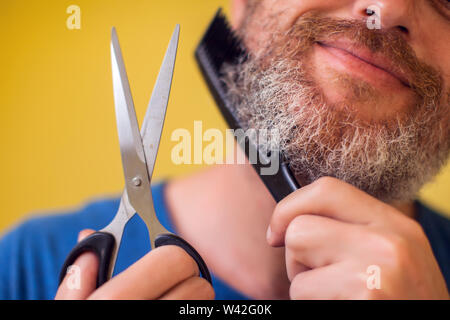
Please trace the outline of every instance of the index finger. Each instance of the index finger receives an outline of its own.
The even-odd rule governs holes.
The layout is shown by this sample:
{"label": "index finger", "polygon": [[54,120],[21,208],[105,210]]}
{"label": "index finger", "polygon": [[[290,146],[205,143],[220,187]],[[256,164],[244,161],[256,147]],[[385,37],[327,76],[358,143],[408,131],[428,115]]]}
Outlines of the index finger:
{"label": "index finger", "polygon": [[349,184],[334,178],[328,177],[324,177],[294,192],[278,203],[272,216],[268,230],[267,240],[271,246],[282,246],[284,243],[284,237],[288,226],[295,217],[306,214],[313,214],[335,219],[345,222],[360,224],[367,224],[375,221],[385,214],[389,207],[382,202],[364,192]]}

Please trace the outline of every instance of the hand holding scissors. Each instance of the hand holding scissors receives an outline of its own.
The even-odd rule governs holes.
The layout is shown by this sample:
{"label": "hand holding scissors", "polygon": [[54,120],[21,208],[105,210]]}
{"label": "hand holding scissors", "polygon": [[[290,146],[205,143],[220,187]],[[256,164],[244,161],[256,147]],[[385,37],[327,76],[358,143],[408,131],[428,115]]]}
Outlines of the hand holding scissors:
{"label": "hand holding scissors", "polygon": [[103,229],[85,238],[74,247],[64,262],[60,275],[60,284],[64,278],[67,270],[83,252],[90,251],[95,253],[99,260],[99,268],[97,278],[97,287],[99,287],[111,278],[114,268],[124,228],[127,223],[137,212],[145,223],[148,230],[152,249],[167,245],[174,245],[182,248],[195,260],[202,276],[211,284],[211,277],[208,269],[202,258],[192,246],[180,237],[167,231],[160,223],[155,213],[150,185],[158,150],[168,102],[176,57],[179,34],[179,26],[177,25],[170,42],[155,85],[140,133],[124,63],[115,28],[112,29],[111,50],[113,84],[116,116],[122,161],[125,179],[125,188],[122,195],[118,211],[110,224]]}

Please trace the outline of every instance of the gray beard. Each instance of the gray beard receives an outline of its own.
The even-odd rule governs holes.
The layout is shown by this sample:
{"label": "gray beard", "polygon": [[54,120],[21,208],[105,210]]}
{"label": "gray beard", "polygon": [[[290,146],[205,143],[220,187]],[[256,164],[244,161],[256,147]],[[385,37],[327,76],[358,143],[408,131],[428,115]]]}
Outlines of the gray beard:
{"label": "gray beard", "polygon": [[[225,67],[223,79],[229,90],[229,97],[244,128],[263,129],[267,130],[276,129],[280,138],[275,144],[282,151],[292,170],[301,185],[306,185],[323,176],[331,176],[346,182],[385,202],[402,201],[410,201],[414,199],[422,185],[431,179],[447,161],[450,147],[448,126],[442,125],[442,116],[446,109],[435,101],[423,101],[401,116],[384,121],[372,122],[361,120],[344,105],[334,106],[327,103],[317,86],[310,78],[299,63],[293,65],[288,61],[280,60],[263,69],[255,59],[249,58],[246,62]],[[269,139],[264,149],[274,149],[273,141]]]}

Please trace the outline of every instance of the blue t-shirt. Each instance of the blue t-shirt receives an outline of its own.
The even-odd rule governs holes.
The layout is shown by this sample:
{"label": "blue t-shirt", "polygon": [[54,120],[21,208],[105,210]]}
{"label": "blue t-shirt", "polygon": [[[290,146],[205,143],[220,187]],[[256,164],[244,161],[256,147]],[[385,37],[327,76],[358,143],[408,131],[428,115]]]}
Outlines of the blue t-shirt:
{"label": "blue t-shirt", "polygon": [[[101,229],[109,223],[117,211],[119,204],[119,198],[95,201],[82,208],[64,214],[35,217],[24,222],[4,235],[0,241],[0,299],[53,299],[57,291],[60,269],[67,255],[76,243],[79,231],[88,228],[97,230]],[[419,223],[422,225],[431,243],[435,255],[449,287],[450,281],[450,221],[427,208],[418,202],[416,202]],[[136,214],[126,226],[118,256],[114,274],[119,273],[146,254],[150,249],[146,225]],[[175,232],[166,207],[163,194],[165,184],[157,184],[152,187],[152,191],[156,213],[162,224],[170,231]],[[217,299],[247,299],[247,297],[232,288],[212,273],[213,283]]]}

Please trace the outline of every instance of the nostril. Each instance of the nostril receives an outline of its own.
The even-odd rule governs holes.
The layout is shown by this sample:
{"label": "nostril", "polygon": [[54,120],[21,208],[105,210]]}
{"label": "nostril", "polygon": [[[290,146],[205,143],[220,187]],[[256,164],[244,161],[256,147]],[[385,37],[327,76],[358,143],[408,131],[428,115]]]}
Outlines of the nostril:
{"label": "nostril", "polygon": [[368,8],[364,10],[364,12],[367,16],[371,16],[376,13],[374,12],[376,11],[371,10],[373,9]]}
{"label": "nostril", "polygon": [[407,28],[403,26],[397,26],[397,29],[401,31],[402,33],[406,34],[410,33],[409,32],[408,28]]}

